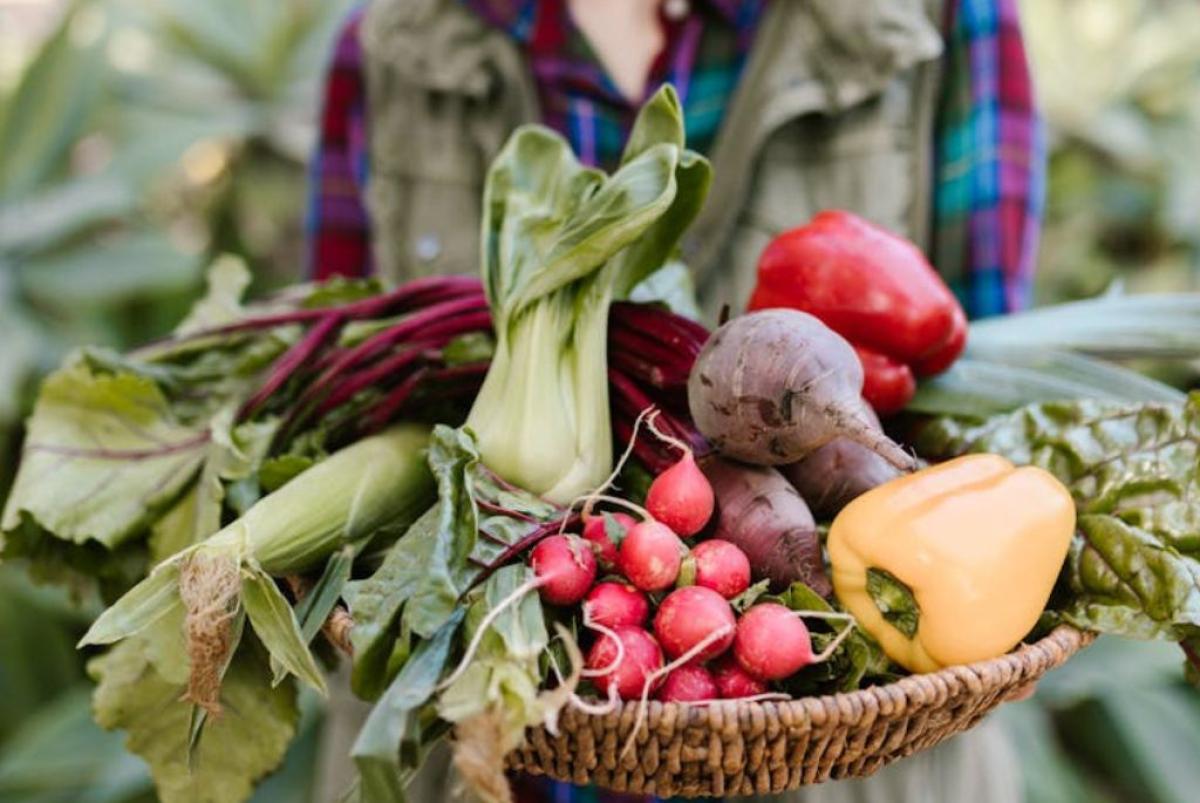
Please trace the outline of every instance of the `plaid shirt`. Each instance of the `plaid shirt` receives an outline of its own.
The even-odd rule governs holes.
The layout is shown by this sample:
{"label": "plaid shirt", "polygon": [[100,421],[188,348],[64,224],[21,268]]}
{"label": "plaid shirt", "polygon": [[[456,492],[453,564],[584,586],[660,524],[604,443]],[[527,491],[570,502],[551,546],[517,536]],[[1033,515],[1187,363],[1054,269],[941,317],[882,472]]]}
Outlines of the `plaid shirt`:
{"label": "plaid shirt", "polygon": [[[949,0],[944,24],[946,73],[937,115],[932,259],[973,318],[1024,308],[1030,300],[1044,190],[1045,144],[1041,122],[1034,107],[1030,77],[1018,21],[1017,0]],[[609,167],[616,161],[639,104],[622,97],[567,14],[564,0],[463,0],[481,17],[505,29],[525,46],[537,84],[545,122],[566,136],[584,162]],[[310,273],[316,278],[372,273],[368,217],[362,198],[368,168],[365,131],[365,90],[358,34],[362,9],[353,12],[337,42],[326,87],[320,144],[312,163],[312,192],[308,219]],[[683,102],[690,147],[705,153],[715,136],[727,100],[735,88],[765,0],[697,0],[683,19],[662,18],[667,44],[653,66],[647,94],[667,80],[675,84]]]}
{"label": "plaid shirt", "polygon": [[[1017,0],[949,0],[944,28],[946,73],[937,114],[932,260],[973,317],[1003,313],[1026,306],[1030,297],[1044,191],[1045,141],[1033,102],[1031,82],[1017,16]],[[544,122],[565,135],[583,162],[609,168],[616,162],[640,104],[622,97],[565,10],[565,0],[463,0],[482,18],[508,31],[525,49],[537,85]],[[368,169],[365,131],[365,91],[358,34],[362,10],[352,13],[337,43],[326,88],[320,145],[312,163],[312,192],[308,222],[312,275],[319,280],[335,275],[359,276],[371,273],[368,216],[362,200]],[[675,85],[683,103],[690,147],[706,153],[714,138],[750,47],[764,0],[695,0],[681,20],[662,15],[666,44],[653,66],[647,95],[667,80]],[[518,799],[523,803],[609,803],[651,800],[524,777],[517,781]]]}

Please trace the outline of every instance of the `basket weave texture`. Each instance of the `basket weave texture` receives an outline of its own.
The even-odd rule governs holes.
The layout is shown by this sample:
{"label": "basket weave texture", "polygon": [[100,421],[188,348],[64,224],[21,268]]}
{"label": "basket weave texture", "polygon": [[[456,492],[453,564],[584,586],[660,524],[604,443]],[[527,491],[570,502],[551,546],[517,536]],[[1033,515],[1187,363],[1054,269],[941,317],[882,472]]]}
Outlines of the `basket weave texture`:
{"label": "basket weave texture", "polygon": [[631,702],[604,716],[588,715],[572,709],[563,712],[556,736],[541,728],[529,730],[525,745],[508,756],[509,767],[578,784],[594,784],[617,791],[664,796],[729,796],[778,793],[827,780],[870,775],[888,763],[929,748],[971,727],[1009,696],[1061,664],[1095,637],[1063,625],[1038,641],[996,659],[905,678],[891,684],[840,694],[775,702],[724,702],[701,706],[652,702],[634,747],[621,760],[618,756],[634,724],[637,702]]}

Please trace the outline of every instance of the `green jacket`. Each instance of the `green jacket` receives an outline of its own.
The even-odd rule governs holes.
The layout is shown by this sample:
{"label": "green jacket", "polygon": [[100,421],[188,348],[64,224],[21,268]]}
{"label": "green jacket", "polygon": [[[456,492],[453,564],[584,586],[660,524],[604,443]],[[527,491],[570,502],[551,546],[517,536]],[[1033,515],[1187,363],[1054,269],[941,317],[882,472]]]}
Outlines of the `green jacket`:
{"label": "green jacket", "polygon": [[[932,134],[939,77],[941,0],[775,0],[769,3],[744,73],[711,153],[716,175],[707,206],[683,244],[683,257],[694,273],[701,299],[710,311],[727,302],[740,308],[751,290],[758,253],[773,234],[808,220],[817,210],[834,207],[851,209],[925,246],[930,232]],[[536,92],[525,59],[508,35],[472,15],[458,0],[377,0],[368,11],[362,34],[366,57],[371,175],[367,193],[378,270],[393,279],[448,272],[475,272],[478,264],[479,199],[487,165],[515,126],[539,119]]]}

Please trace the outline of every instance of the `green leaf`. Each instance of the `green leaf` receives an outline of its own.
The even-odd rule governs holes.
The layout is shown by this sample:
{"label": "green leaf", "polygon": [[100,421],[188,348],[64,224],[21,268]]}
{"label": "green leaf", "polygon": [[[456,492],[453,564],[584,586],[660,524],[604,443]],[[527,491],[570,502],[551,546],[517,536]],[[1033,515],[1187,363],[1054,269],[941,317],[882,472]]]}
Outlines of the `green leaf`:
{"label": "green leaf", "polygon": [[[531,590],[497,616],[491,625],[491,631],[500,637],[503,645],[502,654],[517,660],[535,660],[546,648],[549,640],[542,606],[536,590]],[[498,569],[485,584],[483,599],[477,606],[482,614],[492,610],[535,576],[532,569],[521,563]]]}
{"label": "green leaf", "polygon": [[207,291],[204,297],[194,305],[187,317],[179,324],[175,331],[176,335],[184,335],[231,323],[243,317],[244,313],[241,301],[245,291],[251,282],[251,274],[243,262],[233,259],[223,259],[216,262],[209,270],[207,276]]}
{"label": "green leaf", "polygon": [[1086,515],[1079,518],[1077,539],[1073,541],[1067,562],[1067,582],[1071,595],[1061,605],[1060,612],[1066,620],[1083,628],[1137,638],[1165,638],[1176,640],[1188,637],[1190,628],[1200,627],[1200,561],[1164,546],[1153,534],[1108,515]]}
{"label": "green leaf", "polygon": [[150,779],[142,762],[125,751],[120,735],[104,731],[93,722],[89,703],[90,691],[84,684],[75,684],[24,722],[0,753],[0,800],[45,803],[126,803],[133,799],[142,799],[152,791]]}
{"label": "green leaf", "polygon": [[970,328],[970,346],[1015,351],[1069,350],[1110,357],[1150,356],[1155,357],[1194,358],[1200,355],[1200,295],[1193,293],[1131,295],[1107,294],[1096,298],[1038,308],[1006,316],[1000,316],[973,323]]}
{"label": "green leaf", "polygon": [[468,432],[440,425],[435,427],[429,450],[429,464],[437,481],[436,531],[430,534],[432,541],[426,554],[422,576],[413,592],[409,610],[405,615],[415,634],[430,639],[449,618],[457,604],[457,600],[476,570],[470,566],[469,560],[476,543],[479,525],[470,472],[480,459]]}
{"label": "green leaf", "polygon": [[872,567],[867,570],[866,588],[874,603],[888,623],[910,639],[915,636],[919,625],[920,611],[912,592],[907,586],[885,570]]}
{"label": "green leaf", "polygon": [[436,687],[446,666],[455,637],[461,624],[465,609],[459,608],[431,639],[423,641],[415,647],[409,659],[372,710],[355,742],[351,753],[360,774],[360,793],[364,801],[385,801],[403,800],[404,770],[415,767],[423,748],[421,712],[431,701]]}
{"label": "green leaf", "polygon": [[1112,797],[1099,790],[1074,759],[1063,749],[1054,730],[1054,722],[1049,713],[1031,701],[1002,706],[997,715],[1009,731],[1010,741],[1019,754],[1021,765],[1021,777],[1027,803],[1113,803]]}
{"label": "green leaf", "polygon": [[173,611],[182,610],[183,605],[178,590],[180,571],[178,563],[172,563],[163,566],[151,574],[100,615],[80,642],[80,646],[110,644],[136,634],[149,627],[157,620],[171,615]]}
{"label": "green leaf", "polygon": [[303,639],[306,644],[312,641],[336,605],[350,577],[356,552],[352,545],[347,545],[332,555],[317,582],[296,608],[295,613],[300,625]]}
{"label": "green leaf", "polygon": [[356,625],[351,632],[351,641],[354,651],[352,686],[356,694],[365,699],[373,699],[379,696],[388,686],[388,660],[398,633],[400,612],[420,582],[437,533],[438,510],[435,506],[415,522],[408,532],[392,546],[379,569],[370,578],[347,585],[346,597]]}
{"label": "green leaf", "polygon": [[750,586],[744,591],[730,600],[730,604],[737,613],[743,613],[756,603],[757,600],[769,591],[770,579],[765,579]]}
{"label": "green leaf", "polygon": [[1058,717],[1058,729],[1088,763],[1103,769],[1119,798],[1157,803],[1191,803],[1200,784],[1200,766],[1193,760],[1194,746],[1200,739],[1200,708],[1197,704],[1194,691],[1175,686],[1139,689],[1133,688],[1102,698],[1096,698]]}
{"label": "green leaf", "polygon": [[[324,678],[302,634],[291,606],[269,574],[257,569],[242,580],[242,603],[255,633],[263,643],[274,660],[287,672],[293,674],[322,694],[328,694]],[[273,684],[278,685],[285,677],[276,671]]]}
{"label": "green leaf", "polygon": [[313,465],[314,461],[311,457],[287,454],[267,459],[262,463],[259,473],[259,483],[264,493],[269,493],[281,487],[293,478]]}
{"label": "green leaf", "polygon": [[234,428],[235,407],[229,406],[216,413],[210,424],[210,439],[198,480],[172,508],[151,527],[150,545],[153,559],[159,561],[220,531],[223,502],[226,497],[226,483],[242,481],[252,476],[264,458],[276,430],[277,420],[246,421]]}
{"label": "green leaf", "polygon": [[89,663],[88,672],[98,684],[92,701],[96,720],[103,728],[127,731],[126,747],[148,763],[161,800],[165,803],[192,803],[196,801],[219,801],[233,803],[249,798],[254,782],[278,766],[296,730],[298,714],[294,685],[270,686],[265,661],[245,642],[226,673],[222,689],[223,716],[209,719],[199,738],[191,768],[187,762],[191,705],[180,700],[182,686],[165,681],[150,664],[138,639],[129,639]]}
{"label": "green leaf", "polygon": [[68,150],[84,132],[84,127],[102,96],[102,83],[106,74],[104,52],[106,39],[104,31],[82,46],[73,41],[70,28],[79,15],[69,13],[26,69],[12,99],[6,106],[0,130],[0,199],[8,201],[18,197],[50,179],[65,165]]}
{"label": "green leaf", "polygon": [[1182,401],[1183,394],[1169,386],[1117,365],[1081,355],[1049,350],[1007,350],[985,349],[972,346],[948,371],[934,378],[922,381],[915,397],[905,409],[917,413],[960,416],[979,419],[1011,411],[1031,403],[1089,399],[1133,403],[1148,401],[1168,403]]}
{"label": "green leaf", "polygon": [[21,283],[33,303],[42,308],[55,311],[65,317],[84,307],[107,307],[116,311],[126,305],[142,302],[164,302],[167,297],[187,299],[194,293],[200,279],[200,263],[197,255],[181,251],[165,233],[152,230],[138,230],[113,238],[109,238],[83,249],[76,249],[39,256],[24,263],[20,275]]}
{"label": "green leaf", "polygon": [[6,531],[17,527],[23,517],[30,517],[54,537],[79,543],[94,539],[110,549],[141,532],[190,484],[204,457],[209,439],[206,429],[179,424],[162,392],[152,381],[130,374],[105,375],[93,372],[77,360],[46,379],[29,424],[21,465],[4,513],[2,525]]}
{"label": "green leaf", "polygon": [[442,357],[445,363],[449,366],[489,361],[494,353],[495,345],[494,339],[491,335],[480,332],[475,332],[459,336],[450,341],[442,350]]}
{"label": "green leaf", "polygon": [[340,276],[336,276],[331,279],[319,284],[303,299],[301,306],[305,308],[320,308],[344,304],[369,298],[379,294],[383,291],[383,286],[377,278],[353,279]]}

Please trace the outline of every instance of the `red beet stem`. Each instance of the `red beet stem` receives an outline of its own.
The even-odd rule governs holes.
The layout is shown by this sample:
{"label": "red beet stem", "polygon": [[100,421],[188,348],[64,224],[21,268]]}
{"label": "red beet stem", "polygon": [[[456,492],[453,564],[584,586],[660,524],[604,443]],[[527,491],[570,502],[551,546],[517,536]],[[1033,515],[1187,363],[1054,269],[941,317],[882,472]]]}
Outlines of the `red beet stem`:
{"label": "red beet stem", "polygon": [[371,433],[379,430],[392,421],[418,388],[429,372],[428,367],[421,367],[407,377],[381,399],[364,412],[364,433]]}
{"label": "red beet stem", "polygon": [[185,342],[206,337],[263,330],[287,325],[317,322],[336,312],[346,321],[380,317],[420,309],[429,305],[462,298],[484,298],[481,282],[476,277],[460,276],[434,276],[409,281],[388,292],[340,305],[300,309],[243,319],[227,325],[206,329],[157,342]]}
{"label": "red beet stem", "polygon": [[544,523],[503,550],[474,578],[460,596],[461,601],[471,590],[484,582],[497,570],[519,556],[542,540],[563,530],[577,526],[581,520],[579,513],[570,513],[565,516],[565,526],[562,518]]}
{"label": "red beet stem", "polygon": [[274,364],[266,381],[243,405],[238,415],[239,421],[253,416],[279,388],[283,386],[296,371],[307,363],[340,328],[343,322],[342,318],[336,314],[329,314],[315,325],[300,341],[295,344]]}

